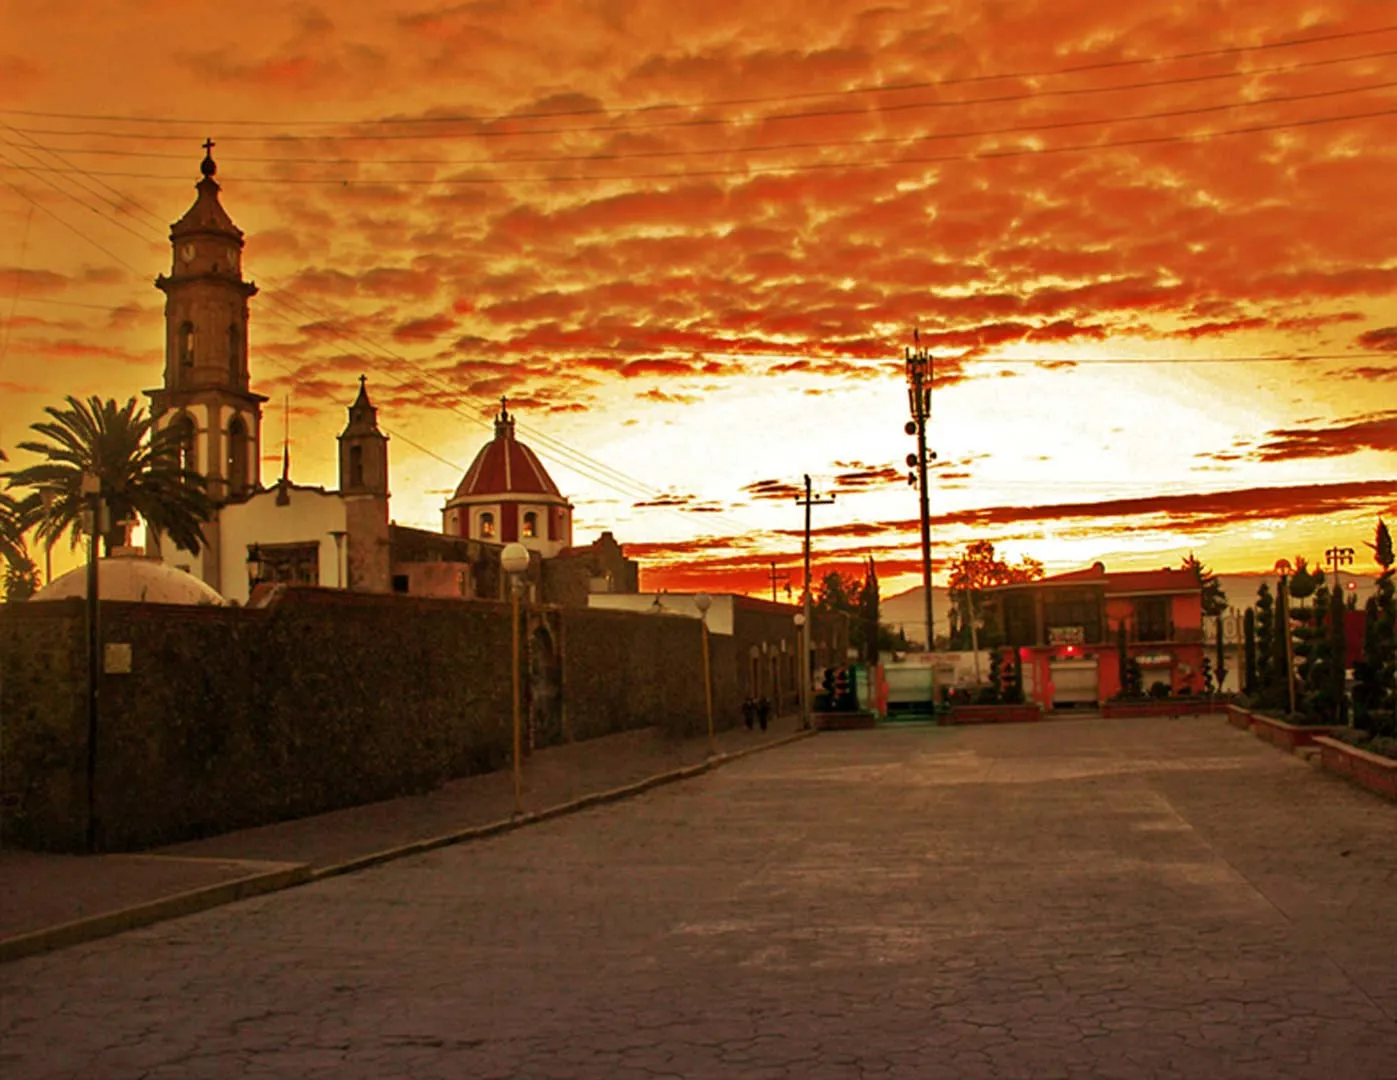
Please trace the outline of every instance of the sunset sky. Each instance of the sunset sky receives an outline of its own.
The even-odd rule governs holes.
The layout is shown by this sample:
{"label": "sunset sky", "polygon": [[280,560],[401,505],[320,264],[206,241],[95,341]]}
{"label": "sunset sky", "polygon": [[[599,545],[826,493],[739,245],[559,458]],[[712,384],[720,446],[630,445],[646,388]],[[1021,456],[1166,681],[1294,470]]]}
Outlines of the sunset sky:
{"label": "sunset sky", "polygon": [[390,436],[394,519],[428,528],[484,439],[500,394],[576,509],[579,541],[610,528],[644,567],[643,586],[765,592],[770,562],[799,586],[802,473],[837,502],[815,509],[816,572],[876,557],[885,595],[918,583],[917,492],[907,484],[903,354],[915,327],[936,358],[930,443],[940,456],[930,491],[937,565],[977,537],[1061,571],[1102,559],[1113,570],[1175,565],[1192,549],[1219,572],[1258,570],[1339,544],[1357,548],[1363,569],[1377,514],[1397,517],[1397,9],[1392,0],[964,0],[960,2],[493,0],[435,7],[395,0],[244,4],[7,0],[0,14],[0,447],[12,452],[43,408],[69,394],[127,397],[160,383],[163,298],[151,282],[171,264],[167,229],[193,201],[203,139],[213,137],[224,206],[247,235],[253,387],[266,395],[263,480],[277,475],[287,395],[293,480],[334,486],[336,436],[363,372]]}

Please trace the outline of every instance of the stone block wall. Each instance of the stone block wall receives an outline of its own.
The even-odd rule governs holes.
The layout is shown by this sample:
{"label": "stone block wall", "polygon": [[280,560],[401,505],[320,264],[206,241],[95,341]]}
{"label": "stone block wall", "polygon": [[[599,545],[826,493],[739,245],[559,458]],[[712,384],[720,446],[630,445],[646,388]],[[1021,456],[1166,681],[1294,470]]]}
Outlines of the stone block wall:
{"label": "stone block wall", "polygon": [[[503,767],[512,749],[510,610],[507,603],[351,593],[332,589],[289,588],[267,608],[200,608],[103,602],[103,640],[131,646],[131,671],[101,677],[97,796],[99,830],[105,850],[134,850],[422,791],[452,778]],[[0,607],[0,792],[9,797],[0,818],[0,843],[56,850],[81,850],[86,823],[86,662],[83,603],[76,601]],[[565,608],[548,616],[558,633],[564,738],[579,740],[653,724],[679,737],[705,730],[700,631],[696,620]],[[731,639],[713,636],[714,716],[720,728],[738,721],[741,700]]]}

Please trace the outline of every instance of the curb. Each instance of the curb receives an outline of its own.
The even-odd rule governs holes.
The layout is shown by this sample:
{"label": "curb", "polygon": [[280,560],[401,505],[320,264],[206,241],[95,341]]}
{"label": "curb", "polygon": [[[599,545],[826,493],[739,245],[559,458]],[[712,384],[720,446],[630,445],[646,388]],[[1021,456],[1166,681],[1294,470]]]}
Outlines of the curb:
{"label": "curb", "polygon": [[276,868],[213,885],[196,888],[151,901],[0,940],[0,963],[98,939],[259,895],[292,887],[310,881],[310,866],[298,863],[262,863]]}
{"label": "curb", "polygon": [[275,869],[188,891],[141,904],[0,940],[0,963],[90,941],[252,897],[362,870],[431,850],[502,834],[526,826],[633,796],[670,783],[691,779],[745,756],[787,745],[819,734],[811,728],[758,745],[716,755],[704,761],[654,775],[621,787],[588,794],[558,805],[390,848],[317,869],[303,863],[263,863]]}

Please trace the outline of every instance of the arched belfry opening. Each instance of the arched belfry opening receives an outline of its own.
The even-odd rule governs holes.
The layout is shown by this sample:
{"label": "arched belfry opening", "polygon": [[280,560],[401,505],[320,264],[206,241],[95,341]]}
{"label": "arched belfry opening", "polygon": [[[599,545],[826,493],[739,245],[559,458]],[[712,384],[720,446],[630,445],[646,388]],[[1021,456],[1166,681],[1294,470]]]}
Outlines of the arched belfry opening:
{"label": "arched belfry opening", "polygon": [[239,415],[230,422],[227,434],[226,473],[229,495],[241,495],[252,487],[249,468],[250,458],[250,438],[247,425]]}

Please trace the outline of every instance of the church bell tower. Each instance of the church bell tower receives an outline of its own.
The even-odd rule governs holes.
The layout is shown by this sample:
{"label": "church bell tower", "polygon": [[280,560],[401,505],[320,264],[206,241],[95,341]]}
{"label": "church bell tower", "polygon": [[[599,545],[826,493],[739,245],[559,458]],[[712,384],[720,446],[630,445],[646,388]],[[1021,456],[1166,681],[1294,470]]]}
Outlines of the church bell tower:
{"label": "church bell tower", "polygon": [[345,506],[347,538],[345,587],[356,591],[388,592],[392,585],[389,523],[388,438],[377,425],[377,412],[368,395],[365,377],[361,375],[358,396],[349,408],[347,425],[339,438],[339,490]]}
{"label": "church bell tower", "polygon": [[[248,302],[258,288],[242,277],[243,234],[220,204],[212,142],[206,142],[196,200],[171,229],[172,262],[170,274],[157,276],[155,284],[165,295],[165,359],[163,387],[147,392],[156,429],[175,427],[180,433],[181,457],[185,468],[204,477],[209,494],[217,507],[260,488],[261,407],[266,397],[250,392],[248,362]],[[190,569],[216,588],[219,583],[219,533],[217,518],[203,528],[208,545]]]}

